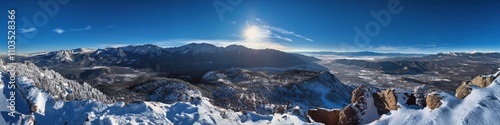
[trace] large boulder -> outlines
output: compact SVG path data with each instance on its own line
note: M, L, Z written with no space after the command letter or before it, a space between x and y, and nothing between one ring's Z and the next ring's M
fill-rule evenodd
M376 119L364 119L366 115L379 115L377 114L369 114L367 113L377 112L377 108L369 108L371 107L375 107L370 105L376 105L372 102L375 100L373 96L375 94L376 96L376 93L373 88L370 87L365 85L361 85L352 92L352 99L350 100L354 101L354 102L345 107L340 111L339 118L339 124L343 125L348 124L361 124L368 123Z
M426 98L426 103L428 108L432 110L436 108L439 108L442 104L441 99L443 98L437 93L433 93L429 94Z
M384 114L390 111L386 108L385 96L383 92L376 92L378 93L373 93L373 96L374 104L377 109L377 113L380 115Z
M342 109L339 114L339 124L343 125L348 124L360 124L363 119L362 118L363 114L365 114L365 110L368 108L367 99L368 98L372 97L373 92L372 88L363 84L360 85L360 86L355 89L352 93L351 103L352 101L352 103Z
M471 84L470 86L470 82L464 81L456 90L456 97L462 99L464 98L471 93L472 89L471 85L472 86Z
M374 104L377 109L378 114L380 115L385 114L391 110L396 110L398 109L397 104L397 98L395 94L393 89L388 89L386 90L381 92L373 93L373 96Z
M469 81L464 81L456 90L456 97L462 99L469 95L473 88L476 86L483 88L489 86L495 79L498 75L480 75L476 77Z
M338 125L339 119L340 110L338 110L334 109L330 111L329 110L318 108L320 109L312 109L308 111L308 114L310 118L316 122L320 122L325 124L326 125Z
M352 92L351 103L355 103L359 98L363 96L370 95L372 91L373 90L369 87L363 84L362 84L358 87Z
M494 76L490 75L482 75L478 76L473 79L472 79L470 84L476 85L482 88L489 86L493 81L495 79Z
M377 110L380 115L385 114L391 110L396 110L401 107L397 103L404 105L416 105L416 98L412 92L400 89L396 89L392 88L394 89L388 89L384 91L375 93L373 94L374 104L377 108Z
M390 89L388 89L380 93L383 94L385 106L386 106L385 108L389 110L396 110L398 109L397 102L397 98L394 92L396 90Z
M355 106L354 103L347 106L343 109L341 111L339 114L339 118L338 123L341 125L353 125L360 124L360 119L361 121L360 115L357 114L361 114L360 113L356 111L360 111L356 108L359 108L359 106Z

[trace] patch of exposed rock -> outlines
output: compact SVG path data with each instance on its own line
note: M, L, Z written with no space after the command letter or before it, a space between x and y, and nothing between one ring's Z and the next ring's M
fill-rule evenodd
M330 111L325 109L320 108L318 109L313 109L308 111L308 116L313 120L316 122L326 123L324 124L326 125L337 125L339 121L339 115L341 110L334 109Z
M471 93L473 86L474 86L476 85L471 85L470 82L466 81L464 81L456 90L456 97L462 99L464 98Z
M385 106L385 109L390 110L396 110L398 109L397 102L397 98L395 94L395 90L391 89L388 89L382 92L378 92L377 95L378 95L383 98L380 98L385 100L381 100L379 101L383 101ZM385 114L384 112L383 114ZM380 112L379 113L380 115Z
M497 73L493 75L481 75L477 76L471 80L469 81L464 81L456 90L456 97L462 99L469 95L473 88L476 86L483 88L488 86L498 77L499 73Z
M352 97L351 99L352 103L342 109L339 114L339 120L338 124L359 124L363 122L363 117L362 117L366 112L368 110L376 110L374 109L368 109L368 105L374 105L372 104L368 104L368 99L373 99L372 96L374 92L372 88L363 84L362 85L355 89L352 93Z
M355 103L359 98L365 95L366 95L366 93L370 91L370 88L367 86L363 84L362 84L358 87L352 92L351 103Z
M427 107L432 110L436 108L439 108L442 104L441 99L444 98L440 96L439 93L432 93L428 95L427 94L426 101Z

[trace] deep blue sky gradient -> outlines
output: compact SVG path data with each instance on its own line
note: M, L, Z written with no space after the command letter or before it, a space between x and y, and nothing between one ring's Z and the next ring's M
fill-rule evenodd
M27 38L17 40L18 52L32 52L79 48L80 47L101 48L118 45L155 43L165 47L184 45L183 40L233 41L242 39L242 32L248 21L261 20L268 25L282 28L313 40L312 42L291 35L281 34L294 42L290 42L279 39L272 39L272 42L285 46L295 51L313 50L318 51L362 51L395 52L428 53L455 51L498 51L500 47L500 1L492 0L399 0L400 4L403 8L401 13L392 15L391 21L386 27L382 27L378 36L370 37L371 42L361 45L354 43L354 37L356 33L352 28L357 27L364 29L365 24L375 20L370 11L376 12L387 9L388 0L286 0L244 0L230 11L223 14L224 20L220 19L213 5L214 0L171 0L167 1L159 0L70 0L67 4L59 5L59 10L54 17L49 17L46 25L24 27L23 17L32 21L35 13L44 11L37 1L55 1L53 0L1 0L0 6L4 16L0 16L6 31L7 17L7 9L16 9L18 36ZM37 28L34 32L29 32L34 37L28 38L19 29ZM58 28L66 31L62 35L53 31ZM7 42L0 49L1 53L6 53ZM0 37L7 38L5 31ZM228 4L225 0L218 1Z

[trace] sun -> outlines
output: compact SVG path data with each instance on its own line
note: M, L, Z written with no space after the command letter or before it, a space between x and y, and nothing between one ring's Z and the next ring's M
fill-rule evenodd
M253 26L255 25L251 26L247 26L244 31L244 37L248 40L257 40L263 37L264 37L262 31L263 33L262 29L257 26Z

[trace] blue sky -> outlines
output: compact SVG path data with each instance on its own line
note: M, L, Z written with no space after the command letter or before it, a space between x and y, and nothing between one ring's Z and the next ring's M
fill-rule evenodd
M34 0L1 0L0 4L1 10L15 9L17 20L17 49L19 53L79 48L79 47L100 48L141 44L154 44L164 47L180 46L192 42L204 42L222 46L233 44L239 44L254 48L272 48L287 51L366 51L389 52L422 53L432 53L454 51L497 51L500 46L500 1L488 0L477 1L469 0L440 1L434 0L380 0L374 1L342 0L242 0L231 3L225 0L173 0L167 1L151 0L39 0L39 1L57 4L57 11L52 11L55 7L50 5L48 12L43 5ZM7 22L7 16L1 16L1 20ZM6 47L1 47L0 51L6 53ZM382 16L373 17L372 11ZM360 29L362 33L355 31L356 27ZM384 14L390 15L390 21ZM2 33L4 39L7 33Z

